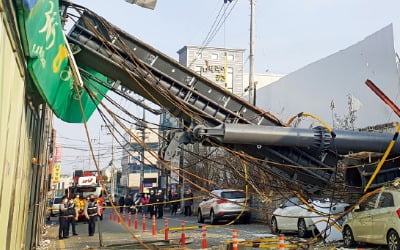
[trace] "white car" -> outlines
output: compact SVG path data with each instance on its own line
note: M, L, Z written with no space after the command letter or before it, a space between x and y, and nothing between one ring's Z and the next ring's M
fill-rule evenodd
M48 203L48 218L52 217L57 216L59 215L60 207L61 202L62 204L62 197L54 197L56 198L52 198Z
M220 190L216 190L212 191L212 195L205 199L199 204L198 213L198 223L204 223L205 218L209 218L211 224L215 224L218 220L223 219L233 219L242 213L240 220L244 223L250 223L251 213L249 207L249 199L247 199L247 207L245 207L246 196L245 192L240 190L228 189L224 189Z
M311 233L316 231L323 232L323 235L327 241L339 240L342 238L341 234L341 230L338 222L333 220L337 217L333 216L344 212L349 205L349 204L333 200L332 202L328 199L317 199L309 201L310 208L304 204L296 197L292 197L280 205L273 213L271 220L271 233L288 232L297 232L300 238L310 236ZM329 217L329 222L332 222L333 226L327 226Z

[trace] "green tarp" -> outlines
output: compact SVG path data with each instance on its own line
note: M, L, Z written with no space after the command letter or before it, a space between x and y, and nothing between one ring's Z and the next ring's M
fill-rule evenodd
M56 115L63 121L74 123L80 123L89 118L96 108L97 103L93 103L85 89L81 88L77 91L74 85L74 79L69 64L68 54L59 13L59 9L58 0L17 0L18 15L20 31L23 45L25 53L28 58L28 70L38 90L44 99ZM105 77L96 72L85 69L100 79L106 81ZM106 93L108 89L94 82L93 83L101 92ZM78 93L79 90L84 110L84 117L82 113L79 102ZM98 94L93 87L92 89L101 100L102 95Z

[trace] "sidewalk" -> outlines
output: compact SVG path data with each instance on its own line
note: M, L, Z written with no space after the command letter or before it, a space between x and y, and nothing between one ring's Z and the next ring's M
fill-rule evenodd
M58 224L54 224L52 221L45 226L44 232L42 236L42 240L39 247L38 246L38 250L57 249L65 249L59 247L58 232Z

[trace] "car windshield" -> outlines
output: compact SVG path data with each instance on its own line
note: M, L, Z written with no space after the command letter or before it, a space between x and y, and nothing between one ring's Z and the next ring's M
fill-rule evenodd
M225 192L222 192L221 194L221 198L228 199L238 199L245 198L245 194L244 192L236 191L229 191Z
M281 203L281 207L285 207L296 206L300 205L303 203L296 197L291 197L282 204Z
M62 198L58 197L56 197L53 202L53 204L61 204Z

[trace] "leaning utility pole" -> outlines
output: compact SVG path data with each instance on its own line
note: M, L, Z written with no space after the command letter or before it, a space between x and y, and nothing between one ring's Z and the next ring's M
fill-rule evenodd
M251 16L250 25L250 45L249 66L249 102L254 105L255 105L255 93L254 72L254 54L255 26L255 0L250 0L251 7L251 11L250 18Z

